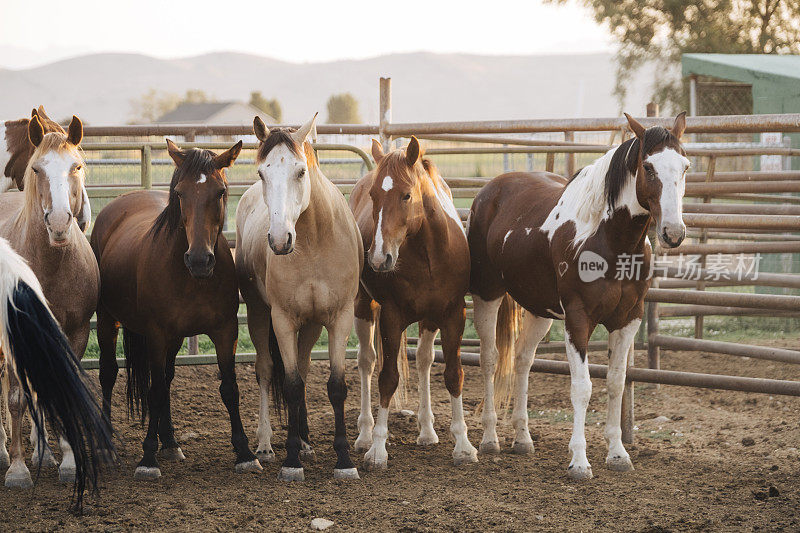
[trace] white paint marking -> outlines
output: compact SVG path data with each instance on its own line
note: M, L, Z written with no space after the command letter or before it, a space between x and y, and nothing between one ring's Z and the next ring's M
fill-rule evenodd
M206 182L207 178L208 177L204 174L200 174L200 178L197 181L198 184L201 184Z
M392 176L387 175L383 180L381 188L385 191L390 191L393 187L393 181L391 177Z
M514 231L512 230L508 230L504 237L503 242L501 248L501 254L504 250L504 248L508 239L512 233Z
M524 228L527 236L531 234L532 228L531 227L528 227Z
M449 217L457 222L458 227L462 229L462 233L466 236L466 231L465 231L460 218L448 190L443 188L447 186L442 182L442 189L439 188L434 180L429 176L428 176L435 192L436 197L444 211Z
M545 310L555 317L561 320L564 320L565 316L565 314L563 313L559 313L551 309L548 308Z
M379 212L379 214L374 238L375 242L375 247L374 245L375 254L383 254L383 247L382 224L382 208Z
M668 224L682 224L682 200L685 190L685 173L690 164L689 160L672 149L668 148L650 156L645 160L653 165L657 177L661 182L662 186L660 202L661 208L661 224L662 228ZM657 228L660 234L661 228Z

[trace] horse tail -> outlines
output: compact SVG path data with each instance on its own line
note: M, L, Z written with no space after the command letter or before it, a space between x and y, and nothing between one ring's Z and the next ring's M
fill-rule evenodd
M123 327L123 349L126 361L126 383L127 413L129 417L135 413L139 415L141 424L143 424L148 410L148 396L150 385L150 372L146 346L146 337L134 332L127 328Z
M285 370L279 345L272 321L270 319L269 332L269 351L272 362L271 381L272 395L274 404L274 408L280 421L283 414L286 408L284 392L285 378Z
M73 509L78 512L82 511L83 496L87 486L93 494L98 492L98 479L101 461L114 460L116 456L109 421L103 414L88 383L88 377L38 290L19 278L9 295L0 300L5 309L0 311L0 318L4 318L5 331L0 331L0 341L5 337L4 349L9 359L11 370L15 372L37 428L40 450L45 444L43 421L46 416L54 430L68 442L74 453L76 465L76 477L73 486ZM102 457L98 450L110 450L108 455Z
M410 373L407 350L407 338L406 333L404 330L401 335L400 343L397 361L398 369L398 386L392 398L392 405L397 409L401 409L407 400L408 392L408 381ZM380 307L376 306L373 312L373 322L375 325L375 337L374 341L376 354L376 366L379 372L383 369L384 357L383 348L380 333Z
M494 400L500 409L506 409L510 403L512 394L515 353L515 345L519 332L521 313L521 307L506 293L503 297L498 313L496 328L496 343L498 351L497 363L494 376L494 385L495 389Z

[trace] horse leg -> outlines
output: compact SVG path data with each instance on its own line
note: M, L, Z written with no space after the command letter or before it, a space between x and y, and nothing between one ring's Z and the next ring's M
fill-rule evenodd
M143 456L138 464L134 474L134 480L152 480L161 477L161 472L156 456L158 449L158 431L160 419L167 403L166 372L166 349L163 341L152 337L146 337L147 353L150 375L150 387L148 393L148 401L149 417L147 434L142 444Z
M8 402L11 421L11 440L10 455L11 463L5 475L5 486L11 488L29 488L33 486L30 473L25 464L22 433L22 423L26 409L26 401L21 387L14 372L9 371L9 381Z
M534 449L528 426L529 421L528 412L528 391L530 371L538 345L550 329L553 320L535 316L530 313L525 313L522 331L515 350L516 355L514 369L514 381L513 385L514 399L514 407L512 417L512 424L515 430L515 436L512 448L513 453L520 454L528 454L533 453Z
M167 359L165 372L166 394L166 401L164 411L159 420L159 436L161 443L161 449L158 455L163 459L169 461L180 461L185 460L185 456L175 438L175 432L171 417L171 383L174 378L175 370L175 360L178 352L183 343L183 339L177 339L168 345L167 354Z
M565 330L565 344L571 379L571 401L573 408L573 430L569 445L572 455L571 461L568 469L568 477L572 479L589 479L593 477L592 470L586 454L585 423L586 412L591 395L592 385L589 374L587 351L590 332L592 328L588 328L588 319L580 312L566 315Z
M334 479L359 479L358 473L352 462L349 452L349 444L347 439L344 406L348 391L345 379L345 363L347 342L353 325L353 306L349 305L330 323L326 325L329 338L329 357L331 373L327 384L328 396L334 411L335 425L334 448L337 454L337 461L334 471Z
M417 441L417 445L431 445L436 444L440 441L433 426L434 418L431 406L430 387L430 372L434 357L434 341L439 329L434 326L424 322L420 322L419 327L420 334L416 354L416 364L418 375L419 410L417 419L420 432Z
M484 380L484 398L482 419L483 431L483 437L479 448L481 453L500 453L499 439L496 432L497 418L494 401L494 378L498 356L498 350L496 344L496 331L499 309L504 297L493 300L484 300L473 294L474 316L474 322L480 341L480 365Z
M103 411L110 422L111 419L111 409L113 389L118 375L118 365L116 357L116 353L119 327L117 321L100 304L97 314L97 336L100 354L99 359L99 379L102 390L103 400Z
M33 448L31 459L32 466L39 468L53 468L59 465L55 458L49 445L49 435L46 426L44 416L40 414L40 425L43 435L41 442L43 449L40 449L40 441L37 426L33 421L34 413L30 412L28 413L31 423L31 428L29 440Z
M7 450L7 436L3 420L3 413L7 412L8 400L8 375L11 370L7 367L3 368L2 357L2 350L0 350L0 470L6 470L10 465L10 457ZM10 415L6 418L10 418Z
M372 445L365 455L365 465L368 470L386 469L388 465L388 454L386 447L388 436L388 418L390 402L399 382L399 375L397 366L401 337L404 327L398 312L385 304L381 309L380 328L383 356L383 364L378 380L380 396L380 404L378 410L377 423L373 430Z
M286 458L281 467L278 478L283 481L304 481L303 467L300 461L301 440L300 435L300 416L301 406L305 401L305 385L298 364L298 349L297 340L298 326L280 309L273 307L272 312L273 327L278 341L285 370L284 397L287 405L288 417L288 428L286 444Z
M635 319L624 327L609 333L609 364L607 376L608 404L607 422L604 435L608 445L608 454L605 462L609 469L617 471L629 471L634 469L629 456L621 441L621 406L628 361L628 355L633 346L635 335L641 323L641 319Z
M465 305L462 299L459 305L445 317L441 327L442 339L442 347L445 364L444 380L451 397L451 408L452 414L450 431L455 441L455 446L452 454L455 465L478 462L477 451L468 440L467 426L464 417L462 392L463 386L463 370L461 364L460 351L466 316Z
M219 391L223 402L228 412L231 426L231 440L236 456L235 472L239 473L252 472L260 472L262 468L258 460L249 448L248 440L243 428L239 408L239 391L235 373L235 349L238 333L238 325L236 319L230 321L218 330L208 334L215 346L221 380Z
M311 361L310 357L312 349L319 338L322 328L322 324L306 324L301 327L298 334L298 365L300 373L304 383L306 383ZM305 460L314 460L315 454L310 441L308 422L307 407L304 394L304 400L300 406L299 421L300 425L299 429L299 433L301 440L301 457Z
M374 335L375 325L372 307L373 301L360 290L356 300L354 313L355 317L354 324L359 343L358 354L358 366L360 378L360 397L361 403L358 421L359 434L354 445L354 450L358 453L366 452L372 446L372 432L374 425L374 420L371 410L371 382L377 356L374 346Z
M271 425L269 407L269 393L272 376L272 361L269 346L269 336L270 320L269 309L263 304L247 303L248 330L256 351L255 371L260 394L260 399L257 438L258 442L256 451L256 455L260 463L271 462L275 461L275 454L271 444L271 440L273 433Z

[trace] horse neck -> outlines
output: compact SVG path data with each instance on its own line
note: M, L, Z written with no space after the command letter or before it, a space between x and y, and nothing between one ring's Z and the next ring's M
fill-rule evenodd
M606 237L611 248L616 254L629 253L633 253L639 250L643 246L647 233L650 221L650 215L643 215L630 217L627 210L617 210L609 219L606 224Z
M334 207L330 184L327 179L318 168L309 166L309 175L311 187L309 205L301 214L296 224L298 235L302 232L305 238L312 240L316 237L327 239L331 230L335 227Z

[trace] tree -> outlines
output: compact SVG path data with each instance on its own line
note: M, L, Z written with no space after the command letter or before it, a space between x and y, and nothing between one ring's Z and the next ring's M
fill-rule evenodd
M269 99L265 98L260 91L252 91L250 97L249 104L273 117L277 123L281 123L283 119L281 106L277 98Z
M151 123L166 113L175 109L182 103L201 103L213 101L203 90L195 89L187 90L184 96L182 97L175 93L165 92L152 88L140 96L130 101L132 110L130 123Z
M343 93L333 95L328 99L327 104L328 118L326 123L337 124L360 124L362 121L358 109L358 102L354 96L350 93Z
M647 62L656 63L653 100L673 111L686 108L686 91L680 76L680 58L683 53L751 53L784 54L800 52L800 2L796 0L658 0L643 2L639 0L576 0L581 4L592 10L596 21L608 26L620 46L616 55L617 71L615 91L621 105L626 93L626 85L637 69ZM547 0L548 2L564 4L571 0Z

